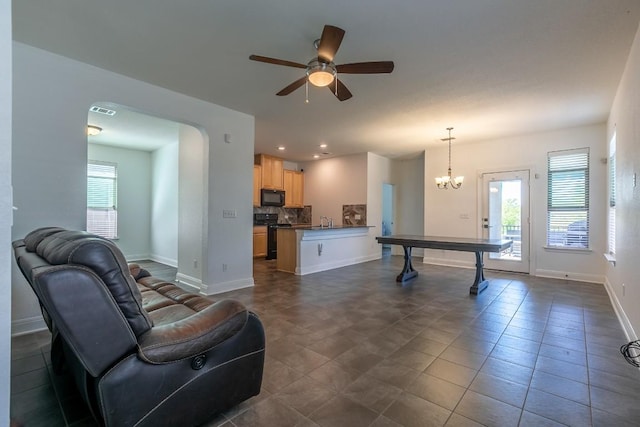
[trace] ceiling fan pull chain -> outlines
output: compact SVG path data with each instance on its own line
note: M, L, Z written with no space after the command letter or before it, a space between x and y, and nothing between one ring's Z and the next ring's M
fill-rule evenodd
M337 98L338 94L338 84L337 86L338 80L338 76L336 71L335 82L335 95Z
M305 103L309 104L309 98L308 83L309 85L308 78L305 83L305 90L306 94Z

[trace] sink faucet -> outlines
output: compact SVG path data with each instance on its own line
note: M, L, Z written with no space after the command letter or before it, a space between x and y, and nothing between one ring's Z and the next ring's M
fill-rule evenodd
M328 228L332 228L333 226L333 219L325 216L320 216L320 227L323 228L324 228L324 222L326 219L327 227Z

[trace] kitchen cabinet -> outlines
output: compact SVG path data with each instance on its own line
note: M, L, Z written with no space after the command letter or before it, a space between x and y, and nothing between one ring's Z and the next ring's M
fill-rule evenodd
M254 164L261 166L261 188L269 189L284 190L283 179L283 159L263 154L255 154Z
M304 187L304 174L301 172L290 170L284 170L283 175L285 198L285 207L296 208L304 208L304 203L303 195Z
M262 187L262 167L259 165L254 165L253 172L253 206L258 208L261 204L261 193L260 191Z
M266 257L267 251L267 226L253 226L253 257Z

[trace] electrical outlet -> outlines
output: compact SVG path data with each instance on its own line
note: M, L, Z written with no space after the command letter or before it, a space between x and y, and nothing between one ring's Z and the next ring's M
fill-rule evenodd
M225 265L223 262L222 267L222 271L225 272L226 272L228 267L226 263Z
M198 262L195 258L193 261L193 268L198 268Z
M237 216L237 212L236 210L226 209L224 210L223 211L223 218L236 218Z

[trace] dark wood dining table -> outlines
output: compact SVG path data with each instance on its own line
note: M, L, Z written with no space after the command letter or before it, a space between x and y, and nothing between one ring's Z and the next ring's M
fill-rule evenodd
M474 283L470 288L470 293L476 295L483 291L488 285L488 281L485 279L483 267L483 256L484 252L501 252L508 249L512 246L512 240L450 237L407 235L376 236L377 242L381 244L402 245L404 252L404 266L402 272L397 276L396 281L403 283L416 277L418 273L412 266L411 256L412 248L416 247L420 248L450 250L457 251L474 252L476 259L476 271Z

